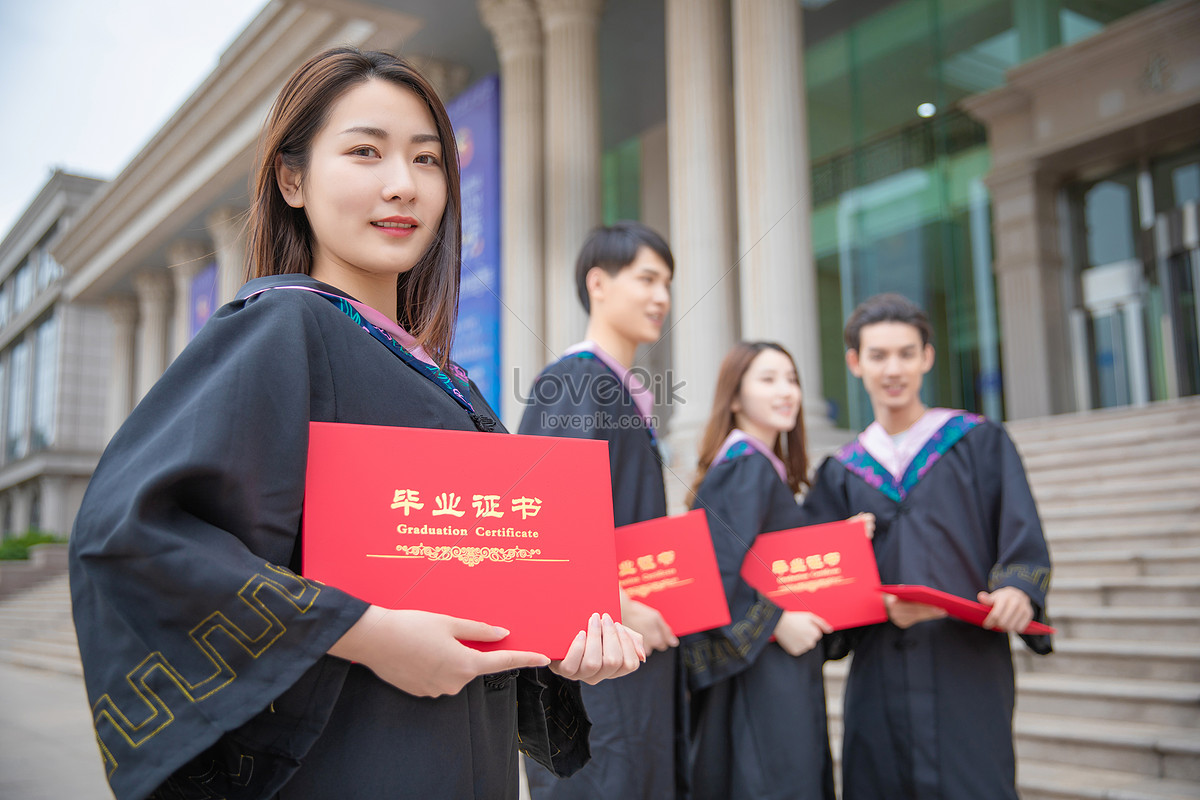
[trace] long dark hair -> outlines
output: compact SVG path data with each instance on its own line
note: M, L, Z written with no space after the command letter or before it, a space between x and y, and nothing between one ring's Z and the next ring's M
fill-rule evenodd
M459 164L454 134L445 107L428 81L410 65L392 54L339 46L313 56L292 75L276 99L260 139L249 214L247 278L311 272L315 240L304 210L289 206L278 188L275 165L278 157L288 169L303 175L307 168L313 140L326 123L332 106L350 89L372 79L388 81L415 94L427 105L435 123L443 154L442 162L448 190L446 207L432 244L414 267L398 276L396 314L399 321L443 368L449 359L457 316L461 265L461 212Z
M691 489L690 503L694 503L695 493L718 455L719 448L729 434L736 426L733 404L739 394L744 377L754 359L765 350L775 350L785 355L795 369L795 360L784 347L773 341L738 342L727 354L720 366L711 414L700 442L697 475ZM794 429L776 437L773 450L786 466L788 486L794 494L799 493L802 486L810 485L803 416L801 409Z

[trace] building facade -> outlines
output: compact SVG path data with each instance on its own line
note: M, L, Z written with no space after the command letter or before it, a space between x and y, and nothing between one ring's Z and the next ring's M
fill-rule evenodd
M273 0L233 44L216 69L151 142L105 189L53 252L68 269L66 296L109 313L115 341L104 428L110 434L214 306L230 298L243 278L242 226L256 134L283 79L314 51L342 42L400 52L426 71L447 99L493 74L500 82L500 364L508 380L499 400L506 423L515 426L532 377L585 330L573 283L574 256L589 228L603 221L635 217L668 234L677 262L669 333L640 360L663 379L658 411L671 454L672 496L683 496L723 352L739 338L767 338L785 343L801 366L808 425L818 442L831 442L869 421L869 404L844 367L840 328L855 303L878 291L901 291L929 309L938 333L938 363L926 389L926 401L1015 419L1198 392L1196 210L1200 133L1200 5L1184 0L640 0Z
M0 244L0 538L37 530L64 536L69 532L89 479L107 439L103 435L104 395L109 353L109 317L99 308L69 304L64 297L65 271L51 254L51 248L69 230L82 206L103 183L97 180L56 171Z

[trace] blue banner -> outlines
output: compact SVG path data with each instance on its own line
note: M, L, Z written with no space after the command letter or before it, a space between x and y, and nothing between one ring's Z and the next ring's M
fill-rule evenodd
M214 261L193 278L190 289L190 337L194 337L207 321L216 308L217 304L217 282L218 266Z
M456 134L461 168L462 226L463 250L459 316L452 356L470 375L489 404L499 411L501 373L500 312L501 308L500 239L500 89L498 76L493 75L479 81L446 106Z

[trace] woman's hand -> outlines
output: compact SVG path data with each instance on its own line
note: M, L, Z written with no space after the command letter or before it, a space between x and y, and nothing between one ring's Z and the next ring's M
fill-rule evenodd
M363 615L329 650L329 654L360 663L372 670L380 679L410 694L431 697L456 694L476 676L527 667L541 667L551 664L548 657L538 653L508 650L482 652L462 644L462 640L486 642L498 641L509 634L508 630L479 622L418 610L393 610L371 605Z
M1000 631L1021 633L1033 619L1033 611L1031 599L1021 590L1012 586L1000 588L993 592L979 592L977 598L979 602L992 607L992 609L981 625L985 628Z
M865 523L865 529L866 535L869 540L873 539L876 519L874 514L870 512L861 512L845 520L849 522L862 521Z
M947 613L944 609L921 603L900 600L894 595L884 594L883 599L889 619L897 628L906 629L918 623L934 619L946 618Z
M623 589L620 591L621 615L623 623L626 627L642 635L644 647L656 651L665 651L669 648L678 646L679 642L660 612L653 608L630 598Z
M800 656L815 647L824 634L832 633L833 629L824 619L808 612L783 611L774 631L774 636L779 645L791 656Z
M550 669L560 676L594 685L602 680L619 677L634 671L646 657L641 635L612 620L608 613L591 615L586 631L580 630L563 660L550 663Z

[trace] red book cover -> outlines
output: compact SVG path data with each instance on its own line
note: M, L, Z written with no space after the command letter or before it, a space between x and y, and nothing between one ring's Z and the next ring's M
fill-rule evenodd
M562 657L594 611L619 619L619 598L611 567L615 559L610 475L605 441L314 422L310 429L302 550L304 575L381 606L432 611L506 627L512 633L499 643L469 643L480 650L511 649L536 651L556 660Z
M922 603L944 609L950 616L980 627L991 610L990 606L922 585L882 585L878 589L884 593L893 595L901 600ZM1056 634L1056 629L1032 620L1022 633L1034 635Z
M785 610L810 612L823 618L838 630L886 621L887 615L878 588L880 583L873 550L862 521L842 521L758 535L740 570L742 577L762 594Z
M682 515L660 518L616 528L616 551L619 583L629 597L659 610L677 637L730 624L731 620L704 510L694 510Z

